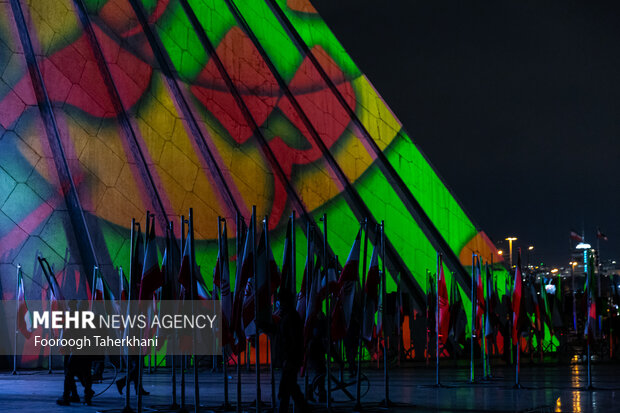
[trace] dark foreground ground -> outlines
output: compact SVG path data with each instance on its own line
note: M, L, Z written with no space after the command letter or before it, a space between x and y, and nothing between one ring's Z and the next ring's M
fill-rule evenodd
M620 364L593 365L593 378L594 390L586 390L586 369L584 365L551 365L523 365L521 373L522 389L514 390L514 370L508 367L495 367L492 380L469 384L469 368L442 368L441 373L444 387L438 388L431 386L435 381L435 369L422 367L401 367L390 370L390 400L400 405L389 408L390 412L429 412L433 411L454 412L620 412ZM94 391L103 393L94 398L92 407L76 404L69 407L56 406L55 400L61 395L63 375L61 371L54 371L52 375L45 371L23 371L15 377L8 372L0 372L0 410L22 412L94 412L122 408L125 398L119 395L114 385L104 391L114 378L114 370L106 370L104 383L94 385ZM199 374L201 411L217 411L224 399L223 374L204 370ZM143 398L146 413L152 406L169 404L171 400L170 375L164 368L151 374L145 374L145 388L152 394ZM371 388L362 400L366 411L380 411L376 406L384 398L383 371L366 369ZM246 412L250 401L255 399L255 373L244 370L242 376L242 401ZM336 411L353 411L353 402L346 402L346 395L339 391L334 393ZM268 407L271 399L270 374L266 369L262 374L262 398ZM187 403L193 403L193 375L191 370L187 376ZM231 404L236 400L236 375L234 380L228 380ZM348 388L354 396L355 386ZM324 410L316 404L316 412ZM77 385L81 396L83 389ZM276 373L276 385L280 379ZM135 397L131 404L135 408Z

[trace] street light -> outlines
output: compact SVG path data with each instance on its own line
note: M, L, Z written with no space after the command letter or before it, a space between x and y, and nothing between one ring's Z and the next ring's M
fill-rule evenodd
M517 238L515 237L509 237L504 240L510 241L509 242L509 252L510 257L509 259L511 269L513 265L513 259L512 246L512 242L517 240Z

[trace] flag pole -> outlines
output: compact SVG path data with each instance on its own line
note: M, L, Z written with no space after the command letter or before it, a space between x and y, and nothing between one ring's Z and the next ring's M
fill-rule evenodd
M176 241L174 238L174 232L173 223L171 220L168 224L168 233L166 239L166 248L169 255L167 260L165 269L166 273L166 282L170 283L168 289L174 293L170 296L172 300L177 300L178 298L175 293L177 288L173 288L174 284L172 270L172 265L174 258L174 250L173 246ZM176 355L176 330L171 340L171 366L172 402L169 408L173 410L179 409L179 405L177 404L176 381L176 365L175 361Z
M310 220L307 223L307 261L305 283L304 287L305 289L305 295L304 300L306 301L305 306L304 322L307 317L307 313L309 305L309 286L311 285L310 278L312 273L313 259L312 242L313 232L313 228L310 224ZM304 365L304 390L305 400L308 401L310 394L308 374ZM330 315L328 312L327 317L328 326L330 322ZM330 333L328 328L328 334ZM305 352L308 349L304 349Z
M221 216L218 215L218 255L221 261L221 226ZM214 354L212 357L212 372L217 373L218 355ZM212 299L215 300L217 296L216 295L216 279L215 274L212 278ZM218 342L217 337L218 336L214 335L213 340L213 348L216 349L218 348ZM216 263L218 267L217 271L219 271L220 281L221 286L221 279L222 275L220 263ZM223 354L223 347L222 349L222 356Z
M383 362L384 366L384 407L388 408L393 405L389 397L389 378L388 361L386 344L385 340L387 339L385 332L385 309L381 308L381 317L382 321L381 323L383 331L384 341ZM386 291L386 285L387 277L385 269L385 224L383 219L380 226L380 239L381 245L380 249L381 259L381 265L382 285L381 289L382 299L382 306L385 307L387 302ZM400 314L398 309L396 316L398 320L397 325L400 321Z
M17 319L19 312L19 287L21 268L21 264L18 264L17 269L16 295L15 293L16 300L16 316L15 320L14 343L13 367L12 375L17 375L17 351L18 329L18 319Z
M486 323L488 315L485 310L485 314L482 315L483 319L481 322L481 331L482 335L481 340L481 350L483 365L483 375L482 379L485 380L487 379L487 362L486 349L487 351L486 342L486 337L487 333L486 328ZM483 293L483 299L484 297L485 283L482 279L482 273L480 279L482 283ZM487 291L486 302L487 309L489 304L488 299L488 293ZM488 275L488 261L485 265L486 273ZM488 283L488 279L486 282Z
M236 215L236 244L235 242L236 253L237 261L236 259L235 279L240 276L240 269L242 260L241 243L242 230L241 225L241 218L238 212ZM237 381L236 394L236 412L241 413L241 368L240 353L237 355L236 364Z
M266 279L269 309L269 321L271 324L272 318L272 301L271 284L270 257L269 228L269 216L266 214L263 222L263 229L265 236L265 263ZM271 409L275 412L276 406L275 373L273 363L273 352L272 341L267 334L270 371L271 403ZM256 320L258 320L258 312L256 315Z
M430 349L430 325L429 327L430 312L429 307L430 303L429 294L427 291L426 298L426 321L425 325L426 335L426 347L425 358L426 366L429 367ZM426 268L426 284L430 290L431 287L431 280L430 271Z
M330 312L330 297L331 295L329 283L328 266L328 257L327 259L328 251L327 243L328 238L327 233L327 215L325 212L322 217L323 225L323 269L325 272L327 288L326 305L326 311L328 315L327 320L328 329L327 334L328 341L327 346L327 364L326 369L327 381L327 387L326 408L329 413L331 410L331 336L331 317L329 316Z
M471 292L472 290L471 299L471 314L470 349L470 382L473 383L475 379L474 364L474 347L475 339L474 341L475 318L475 291L476 293L475 284L475 264L476 254L472 252L472 275Z
M134 270L133 263L135 251L134 239L136 223L135 218L132 218L131 222L130 239L130 248L129 277L127 306L128 312L129 310L131 297L132 275L132 271ZM127 346L126 351L126 371L127 371L125 384L126 388L125 399L125 405L121 413L132 413L134 412L130 405L130 371L129 362L130 364L129 350ZM125 333L128 334L129 330L125 328Z
M366 310L366 302L365 298L364 287L366 280L366 264L368 240L368 221L366 217L362 222L364 230L363 266L362 271L362 281L361 296L363 309L362 316L362 322L360 322L357 354L356 389L356 403L353 411L358 412L362 412L361 397L361 369L362 347L363 338L362 337L362 327L364 323L364 318ZM358 273L356 277L360 277ZM329 388L329 380L328 382L328 390Z
M516 350L517 348L516 361L516 373L514 389L520 389L521 387L519 379L520 361L520 335L518 331L517 334L517 345Z
M436 259L437 263L436 276L436 295L435 318L436 340L436 386L439 387L441 386L440 381L440 373L439 369L440 357L439 346L439 329L440 323L439 316L440 318L439 301L439 280L442 263L441 253L437 252L437 256Z
M258 285L257 275L256 236L256 206L252 205L251 230L253 258L252 260L253 266L253 275L254 281L253 285L254 303L254 313L255 335L255 358L256 380L256 412L260 413L261 409L261 398L260 371L260 349L259 340L260 336L257 324L258 308L258 298L257 289Z
M197 280L194 279L196 270L195 265L195 252L194 225L193 208L189 208L189 226L188 235L190 239L190 249L189 253L190 257L190 286L192 303L191 305L193 314L194 312L194 305L193 301L196 296L195 292ZM196 354L196 331L194 328L192 331L193 368L194 382L194 412L197 413L200 411L199 379L198 376L198 362Z
M139 350L138 367L138 384L136 392L137 394L137 409L138 413L142 413L142 387L143 367L144 361L142 351L142 347L141 345ZM147 210L146 215L146 231L145 254L145 258L149 241L150 219L151 216L150 211ZM144 272L144 266L143 269Z
M48 374L52 374L52 351L53 347L51 345L49 349L48 362ZM51 288L48 293L48 298L50 311L51 309L52 299L52 295ZM48 329L48 333L50 338L52 338L52 331L51 324ZM22 279L22 285L23 283L23 277Z
M588 333L586 338L587 342L587 389L592 391L593 387L592 385L591 368L591 347L590 345L591 337L594 337L594 333L592 330L594 327L591 322L591 309L593 298L592 290L592 286L593 276L594 272L592 266L593 261L591 253L589 253L588 261L588 274L586 274L587 280L586 284L587 288L588 305L586 319ZM595 316L596 314L596 308L595 310Z
M295 228L296 214L293 209L291 217L291 272L293 295L295 298L296 294L296 252L296 241Z
M220 255L219 265L220 283L220 299L224 298L223 297L222 289L223 281L224 258L228 259L228 256L224 257L223 252L224 242L228 242L222 238L222 228L227 225L225 218L218 216L218 240ZM228 376L227 367L228 362L224 346L222 340L222 366L224 385L224 403L222 407L223 411L229 411L233 409L229 402Z
M181 406L178 413L188 413L185 402L186 397L186 390L185 371L187 367L187 356L184 350L181 359ZM188 222L183 214L181 217L181 227L180 234L181 240L181 248L185 249L184 248L186 240L185 227ZM184 251L182 251L180 259L181 260L180 265L182 266Z

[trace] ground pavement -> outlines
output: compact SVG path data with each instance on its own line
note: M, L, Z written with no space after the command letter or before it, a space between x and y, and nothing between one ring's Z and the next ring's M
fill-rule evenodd
M494 377L487 381L469 383L469 369L464 366L460 368L450 367L441 369L441 381L444 387L434 387L436 370L422 366L409 366L392 369L390 373L390 398L396 405L388 410L392 412L539 412L609 412L620 411L620 364L593 365L594 390L586 390L586 370L584 365L526 365L522 366L521 377L522 389L514 389L514 370L508 366L494 368ZM62 392L63 372L59 370L49 374L45 371L22 371L15 377L9 372L0 372L0 411L37 412L41 413L70 412L94 412L123 407L124 396L119 396L115 385L93 399L93 407L77 404L67 407L57 406L55 402ZM145 388L152 393L144 398L145 413L150 406L170 404L170 374L164 368L156 372L144 375ZM213 410L223 402L223 375L204 369L199 376L201 405L205 411ZM365 373L369 379L370 387L362 401L366 411L379 411L376 406L384 397L383 370L366 368ZM248 411L247 405L255 398L255 373L244 369L242 376L242 400L245 404L244 411ZM334 393L334 411L352 411L353 405L342 392L338 391ZM268 407L271 399L269 370L265 369L261 374L262 398ZM104 383L93 385L96 392L102 392L114 379L114 371L106 370ZM187 375L187 403L193 403L193 374L191 370ZM229 391L231 404L236 400L236 380L229 379ZM348 390L355 395L355 387L351 386ZM325 410L316 405L316 412ZM81 396L83 389L77 384ZM131 403L135 408L135 397Z

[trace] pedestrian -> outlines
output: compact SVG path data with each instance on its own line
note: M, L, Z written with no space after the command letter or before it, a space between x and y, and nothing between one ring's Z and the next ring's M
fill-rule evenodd
M303 362L304 351L303 324L299 315L295 309L293 299L293 295L287 291L283 291L280 297L280 312L281 318L278 326L274 344L275 352L281 363L282 368L278 394L279 402L278 413L287 413L291 396L293 398L296 412L304 412L309 410L303 394L298 384L297 379L299 372Z

